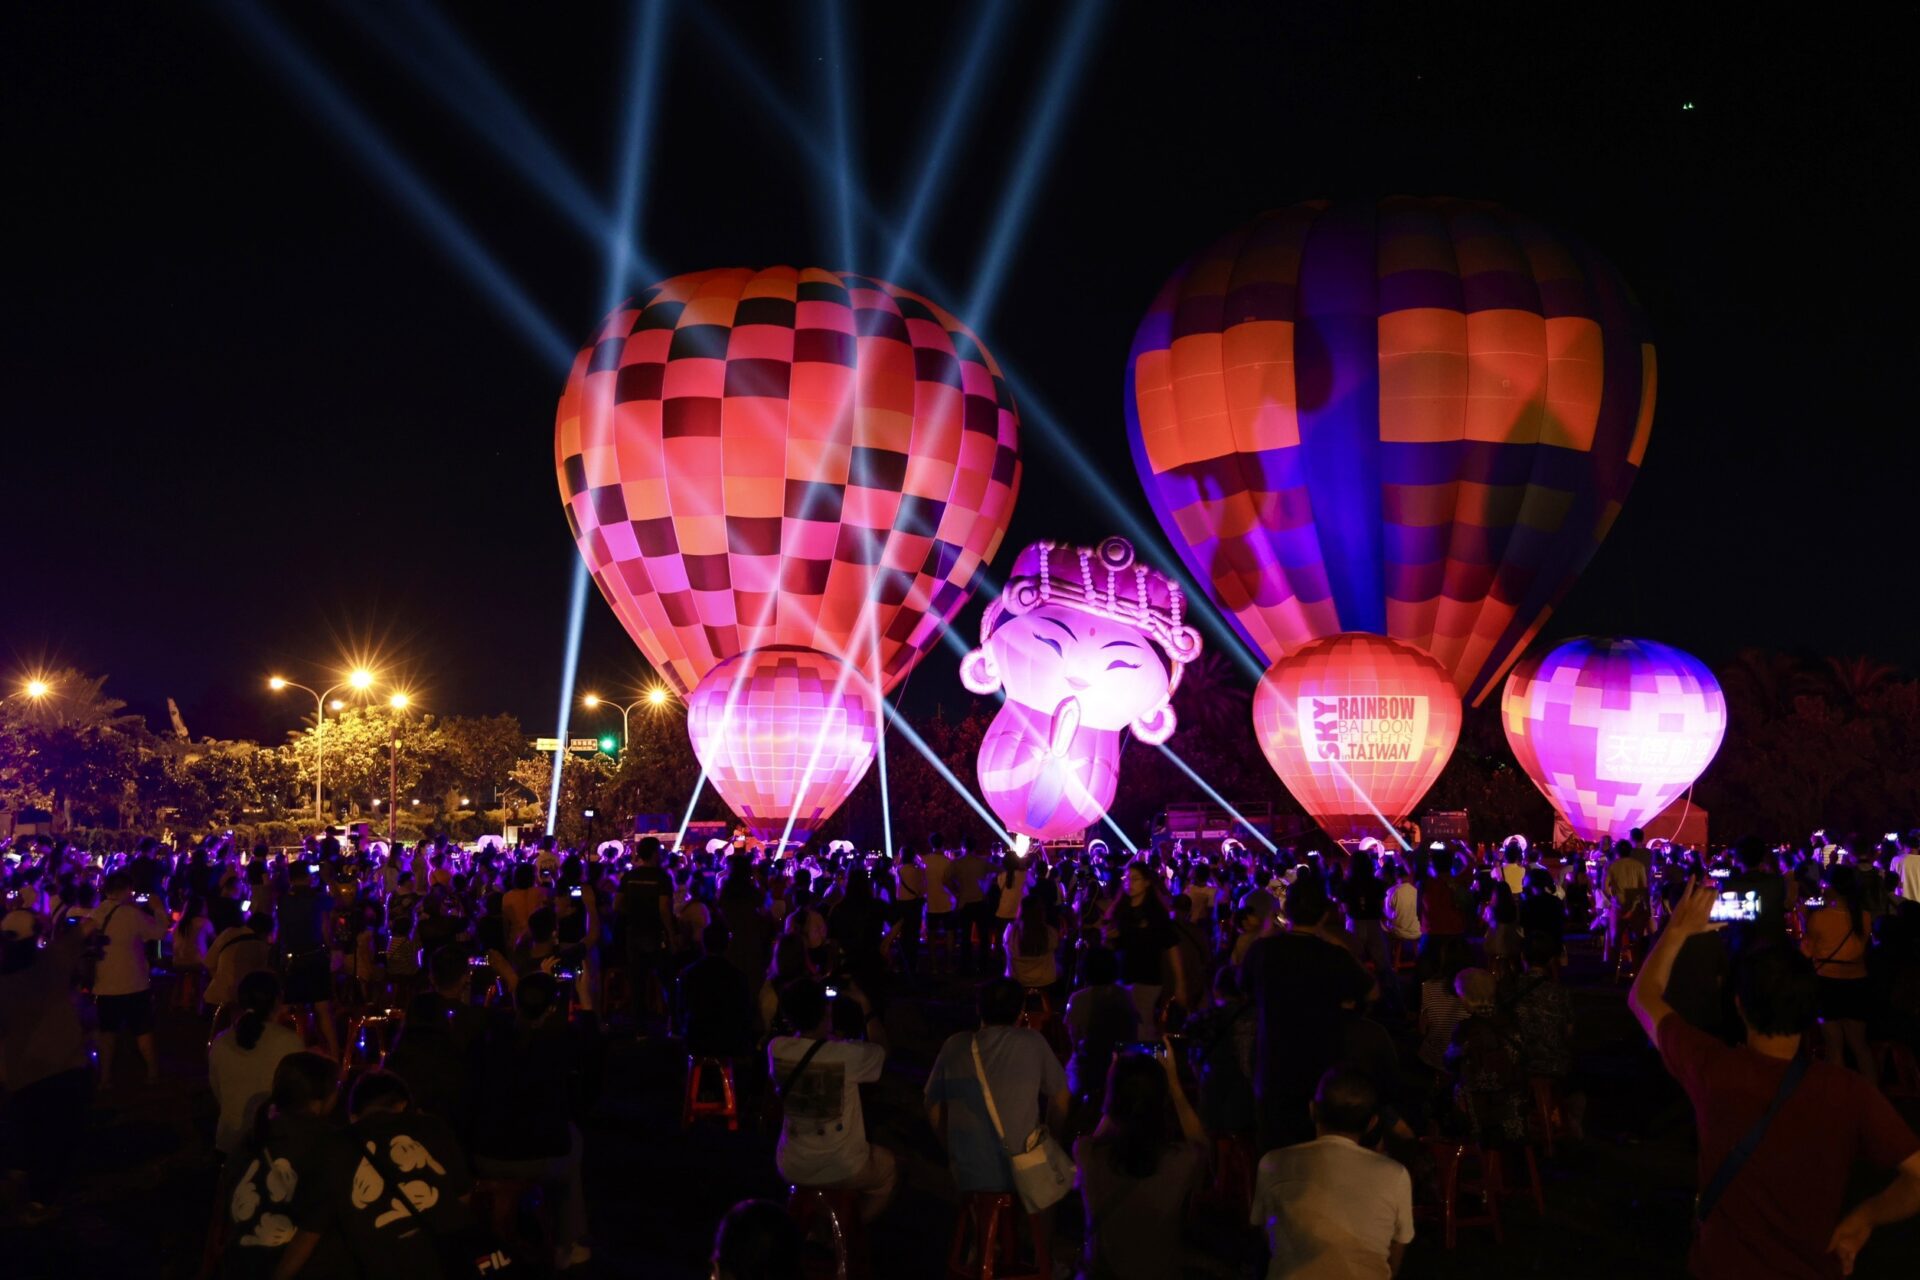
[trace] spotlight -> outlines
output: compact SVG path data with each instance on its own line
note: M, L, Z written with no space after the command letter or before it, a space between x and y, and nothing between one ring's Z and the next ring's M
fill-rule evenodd
M355 670L350 674L348 682L351 687L357 690L365 690L373 684L375 677L370 671L361 668Z

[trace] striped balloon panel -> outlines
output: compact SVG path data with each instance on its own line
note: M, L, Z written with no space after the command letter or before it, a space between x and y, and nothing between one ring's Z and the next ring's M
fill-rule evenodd
M1231 232L1173 273L1139 327L1129 361L1124 404L1135 464L1155 513L1192 571L1250 644L1273 661L1316 638L1351 630L1377 632L1421 647L1441 662L1462 694L1477 703L1499 679L1594 553L1619 512L1645 453L1654 399L1654 354L1636 307L1615 270L1582 245L1496 206L1456 200L1396 198L1376 203L1312 203L1277 210Z

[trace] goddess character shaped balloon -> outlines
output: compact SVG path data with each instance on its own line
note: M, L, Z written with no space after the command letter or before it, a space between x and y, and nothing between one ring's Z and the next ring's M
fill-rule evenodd
M1051 840L1080 831L1102 818L1115 793L1123 730L1148 743L1163 743L1176 728L1171 698L1185 666L1201 652L1200 635L1182 621L1185 603L1179 586L1165 574L1136 562L1131 543L1113 536L1094 549L1043 542L1027 547L1015 561L1013 578L983 617L981 646L962 660L962 682L975 693L1005 691L1006 700L978 749L978 776L988 803L1014 833Z

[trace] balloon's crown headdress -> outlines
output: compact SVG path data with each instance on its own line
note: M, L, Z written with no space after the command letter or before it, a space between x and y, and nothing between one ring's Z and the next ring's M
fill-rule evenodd
M1159 643L1172 665L1175 683L1184 665L1198 657L1202 643L1196 630L1184 624L1185 598L1180 585L1166 573L1137 562L1131 542L1114 535L1093 548L1043 541L1027 546L1015 560L1012 578L986 611L982 621L981 642L984 646L1003 617L1022 615L1044 604L1058 604L1138 628Z

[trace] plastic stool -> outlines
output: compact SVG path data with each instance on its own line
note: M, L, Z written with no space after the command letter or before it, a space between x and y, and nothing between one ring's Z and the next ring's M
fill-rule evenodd
M810 1236L815 1226L824 1219L832 1245L835 1264L833 1274L836 1280L856 1280L870 1274L864 1226L860 1211L861 1194L852 1190L806 1187L791 1185L788 1200L788 1213L804 1237Z
M1545 1217L1545 1207L1542 1183L1533 1147L1530 1143L1524 1149L1529 1185L1522 1187L1512 1187L1506 1184L1504 1173L1505 1163L1500 1150L1483 1151L1484 1180L1494 1197L1530 1196L1537 1216Z
M738 1131L738 1113L732 1062L724 1058L690 1056L688 1060L687 1082L683 1110L683 1128L691 1126L696 1119L705 1116L723 1116L730 1131ZM701 1098L701 1086L708 1069L717 1071L720 1079L721 1100L713 1101Z
M1030 1269L1018 1262L1017 1215L1024 1213L1011 1193L967 1192L958 1208L947 1267L948 1280L1051 1280L1053 1274L1050 1250L1036 1238L1036 1256ZM972 1263L966 1262L970 1237L977 1256Z

